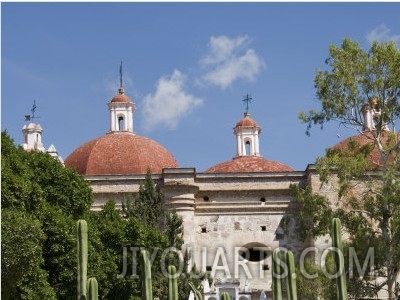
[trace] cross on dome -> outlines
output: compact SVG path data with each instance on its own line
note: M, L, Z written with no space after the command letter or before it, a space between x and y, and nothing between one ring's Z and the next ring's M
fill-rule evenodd
M247 94L245 94L247 95L243 97L245 98L241 101L245 102L246 108L245 115L249 114L249 103L250 103L252 99L251 95Z

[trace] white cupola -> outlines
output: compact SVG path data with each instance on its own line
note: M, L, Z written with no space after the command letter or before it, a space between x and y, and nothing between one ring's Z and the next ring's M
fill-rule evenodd
M364 104L361 110L361 112L363 115L363 131L372 131L377 129L379 121L378 121L381 117L381 111L380 108L379 110L378 99L374 97ZM389 130L387 123L383 123L381 126L381 130L385 131Z
M110 112L110 131L113 132L118 131L133 132L133 113L135 109L135 105L134 104L129 97L124 94L124 90L121 86L119 89L119 94L114 97L108 105L108 108Z
M236 135L237 143L237 157L244 156L260 156L259 145L259 134L261 133L261 129L258 125L254 120L250 118L249 112L244 113L244 118L239 121L234 128L234 134Z
M43 129L42 128L39 124L34 123L31 123L24 125L22 129L23 137L23 141L22 146L24 150L29 151L40 151L44 152L46 150L45 149L42 143L42 133Z

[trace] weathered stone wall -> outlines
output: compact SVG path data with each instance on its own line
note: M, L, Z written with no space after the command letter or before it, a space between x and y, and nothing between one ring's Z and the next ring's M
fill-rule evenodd
M292 250L299 257L301 251L306 245L296 240L293 234L293 223L288 228L282 220L295 209L293 205L289 190L290 184L301 184L305 179L305 172L271 173L204 174L196 173L195 169L189 168L180 169L165 169L163 174L154 176L154 180L161 188L165 196L166 209L175 208L183 218L185 247L190 247L193 255L193 261L197 267L205 271L211 270L213 277L217 279L230 278L240 280L240 288L243 289L247 277L252 290L271 290L271 252L277 247L283 247ZM97 177L93 176L88 179L91 184L95 200L93 209L100 209L108 199L114 199L119 207L124 200L137 194L140 185L144 180L144 176L121 176ZM247 249L261 251L266 255L256 261L245 261L241 254Z

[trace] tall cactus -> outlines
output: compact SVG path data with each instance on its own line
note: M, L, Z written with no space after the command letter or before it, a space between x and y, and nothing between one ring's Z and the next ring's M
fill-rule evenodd
M296 275L294 261L294 257L292 251L287 251L285 254L285 261L288 268L288 273L286 278L287 294L287 299L290 300L297 300L297 292L296 279Z
M93 277L88 279L88 286L87 290L88 296L88 300L98 300L98 284L96 278Z
M340 219L334 218L332 222L332 246L334 249L333 254L334 256L336 275L339 271L340 275L336 277L337 289L337 300L347 300L348 298L347 293L346 278L344 270L344 264L343 249L341 233L341 224Z
M194 283L189 282L189 285L194 293L195 299L196 300L203 300L203 296L201 292L192 284Z
M277 248L273 251L272 258L272 281L273 299L276 300L282 300L282 294L281 279L282 271L280 261L280 252L279 248Z
M151 263L150 263L148 251L142 248L141 253L143 258L144 266L143 271L144 269L144 275L142 279L142 299L145 300L153 300L152 282L151 273Z
M227 292L223 292L220 297L221 300L230 300L230 296Z
M87 224L85 220L77 220L77 253L78 263L77 267L78 271L77 288L77 296L78 300L83 300L87 299L87 268L88 246L88 229Z
M170 265L169 267L168 265L168 271L169 275L168 280L169 285L168 294L168 300L178 300L178 288L177 279L176 268L174 265Z

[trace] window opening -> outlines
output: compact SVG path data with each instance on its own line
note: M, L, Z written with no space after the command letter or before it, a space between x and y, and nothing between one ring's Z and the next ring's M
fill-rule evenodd
M244 154L249 155L250 155L251 152L250 151L251 148L249 147L251 146L250 141L246 141L245 144L245 146L246 150L245 148L246 153Z
M125 127L124 126L124 117L120 116L118 119L118 121L119 131L123 131Z

